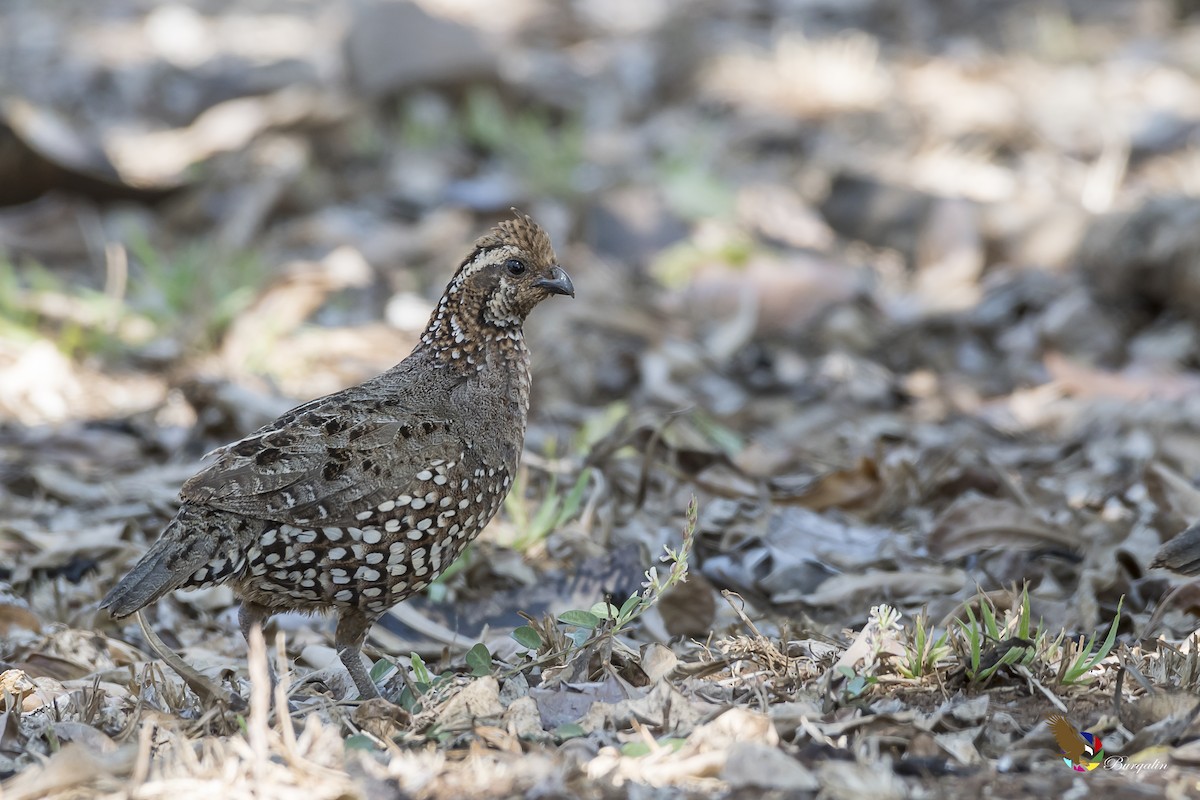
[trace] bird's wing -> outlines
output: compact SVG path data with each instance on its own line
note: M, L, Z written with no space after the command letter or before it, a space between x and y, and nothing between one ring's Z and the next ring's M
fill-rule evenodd
M414 476L439 459L447 461L459 458L463 446L448 420L433 415L414 413L383 402L346 404L352 397L333 395L299 407L240 441L215 451L218 459L183 485L182 500L252 517L297 525L336 527L355 524L355 515L402 493L406 485L417 483Z
M1063 715L1054 714L1047 718L1048 725L1062 751L1074 762L1079 762L1088 746L1087 742Z

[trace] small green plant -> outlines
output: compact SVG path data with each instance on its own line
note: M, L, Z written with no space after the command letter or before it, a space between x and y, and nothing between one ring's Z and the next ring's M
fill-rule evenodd
M1060 685L1085 684L1092 680L1087 674L1111 653L1115 645L1123 604L1123 597L1119 600L1117 610L1107 635L1099 648L1093 651L1097 638L1095 633L1085 641L1084 635L1079 636L1077 640L1066 640L1064 648L1065 632L1060 634L1052 648L1060 653L1059 668L1056 679Z
M677 752L686 744L687 740L683 738L670 736L665 736L649 741L638 740L627 742L621 746L621 752L624 756L637 758L665 750L672 752Z
M587 609L576 609L563 612L555 621L565 629L560 634L549 631L540 632L532 625L517 627L511 635L518 643L532 651L541 652L556 637L569 643L567 648L582 648L604 637L615 636L656 605L664 594L674 586L687 580L689 558L694 542L698 516L698 503L693 495L686 510L682 542L678 548L665 547L659 562L667 568L666 575L660 575L659 565L650 566L645 572L641 591L633 593L619 607L607 602L600 602ZM553 649L525 666L561 658L568 653L557 649Z
M836 671L848 680L842 688L843 699L854 700L859 698L872 686L878 684L879 680L877 676L861 673L857 673L851 668L847 666L842 666Z
M1015 664L1029 666L1037 652L1025 641L1013 639L998 641L984 653L989 657L982 659L980 651L980 637L973 630L972 637L971 662L967 669L967 677L973 683L986 683L1003 667ZM969 613L969 618L974 616Z
M657 181L668 205L681 217L694 220L731 217L736 205L736 193L731 183L720 176L716 166L719 156L717 139L700 132L696 132L681 143L677 143L660 158L655 169Z
M841 689L844 700L851 701L859 698L871 687L878 683L877 673L904 653L902 642L904 633L899 610L887 604L880 604L871 608L867 622L857 635L853 644L836 667L836 672L845 679Z
M988 598L981 594L980 615L977 620L971 606L966 607L967 621L958 620L960 631L965 639L967 660L964 670L970 683L986 683L1003 667L1019 663L1027 666L1034 661L1037 651L1034 643L1028 639L1031 630L1027 589L1024 589L1021 608L1002 628L996 617L995 610Z
M579 120L570 116L556 125L547 112L536 109L513 111L506 107L497 93L492 88L475 88L467 96L463 112L463 131L469 143L489 152L511 168L512 172L527 182L530 190L540 195L570 197L577 193L577 172L583 161L583 127Z
M465 658L467 665L474 677L481 677L490 674L492 662L492 655L484 643L476 643L468 652Z
M656 605L665 593L676 585L687 581L689 565L688 560L693 547L698 519L698 504L694 495L688 504L685 514L685 522L681 544L677 549L664 545L664 554L659 560L667 569L665 576L660 576L658 566L652 566L646 570L641 592L632 594L618 609L606 603L593 607L593 614L598 608L611 623L611 633L618 633Z
M215 345L220 335L240 312L249 305L266 275L264 266L254 253L228 253L198 240L169 254L158 251L144 236L133 236L128 243L129 251L140 271L130 282L130 302L142 310L165 332L176 333L186 342L204 349Z
M66 355L74 357L96 353L103 354L117 350L122 340L139 338L130 334L140 330L146 339L147 326L138 322L120 300L93 289L67 283L53 272L34 262L24 264L18 269L8 260L0 260L0 335L21 341L31 341L44 338L51 341Z
M755 244L750 238L742 234L732 234L719 244L702 243L692 240L683 241L666 248L657 255L650 268L651 273L665 286L672 288L681 288L688 285L698 270L711 264L721 264L738 269L743 268L755 253Z
M415 652L411 652L410 659L414 676L414 680L420 685L428 686L432 685L433 680L421 656Z
M522 553L543 540L552 532L576 516L582 507L585 492L591 477L591 469L583 469L571 489L564 495L559 495L557 475L551 474L549 485L540 504L531 515L526 504L526 471L519 470L510 491L504 501L505 511L518 533L511 546Z
M540 649L543 643L542 637L535 628L525 625L516 628L510 635L517 643L526 648L533 651Z
M1003 623L998 620L993 606L985 595L981 595L978 617L970 605L965 608L966 620L959 620L956 634L949 641L958 652L967 677L973 683L986 683L1002 668L1009 665L1037 668L1061 685L1089 683L1088 673L1110 655L1115 645L1123 601L1119 601L1117 611L1106 637L1097 645L1098 634L1069 640L1063 630L1051 641L1040 620L1035 625L1032 620L1028 586L1022 588L1019 605L1008 612Z
M452 674L447 672L437 676L432 675L421 657L415 652L411 652L410 657L412 673L412 681L407 684L400 694L397 703L406 710L414 714L420 713L424 707L423 699L430 693L436 691L450 682L453 678ZM490 663L490 653L488 657Z
M388 658L384 657L376 661L369 672L369 676L372 682L378 683L381 680L396 668L396 664Z
M906 678L913 679L924 677L934 672L938 664L947 658L953 652L949 642L950 634L948 630L935 638L936 633L925 612L916 615L911 631L905 631L907 639L904 656L896 668L898 673Z

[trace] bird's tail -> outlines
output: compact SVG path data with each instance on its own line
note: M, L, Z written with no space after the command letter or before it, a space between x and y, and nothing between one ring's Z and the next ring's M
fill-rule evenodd
M206 522L204 514L185 504L160 537L128 574L105 596L100 605L117 618L128 616L185 584L202 567L211 562L221 537Z

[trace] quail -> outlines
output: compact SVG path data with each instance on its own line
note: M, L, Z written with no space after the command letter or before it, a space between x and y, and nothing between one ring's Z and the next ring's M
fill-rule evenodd
M1193 524L1160 547L1150 565L1150 569L1166 569L1179 575L1188 576L1200 575L1200 522Z
M547 234L530 217L518 215L482 236L449 282L413 352L396 366L361 384L301 405L243 439L214 451L215 461L182 485L180 509L158 540L100 603L116 618L128 616L176 589L229 584L241 602L238 622L244 636L275 613L333 611L337 617L335 647L363 699L380 697L363 664L360 650L370 627L389 607L422 590L435 580L494 516L511 485L523 446L531 388L529 355L522 326L531 309L553 294L575 296L571 279L559 265Z

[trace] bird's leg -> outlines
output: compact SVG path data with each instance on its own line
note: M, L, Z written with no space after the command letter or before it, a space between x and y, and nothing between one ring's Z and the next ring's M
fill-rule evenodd
M341 660L345 666L359 691L361 699L366 700L381 697L378 689L371 679L362 661L361 648L374 621L357 609L348 609L341 612L335 634L335 647Z
M266 606L245 601L240 605L238 618L241 631L249 648L250 634L254 626L258 625L263 631L265 641L265 626L268 619L273 615L274 611ZM266 650L266 659L272 694L278 681L276 672L269 654L269 646Z

